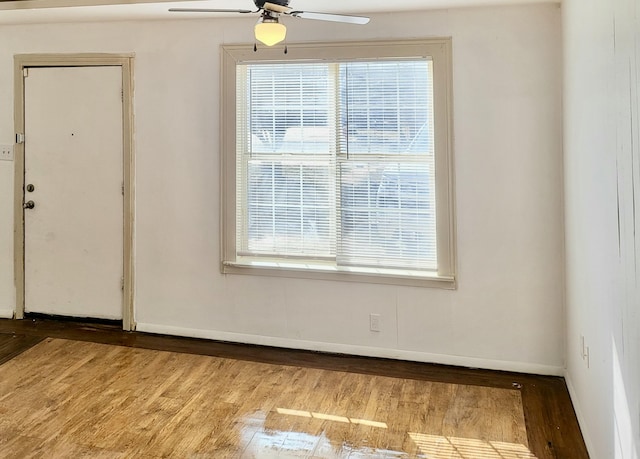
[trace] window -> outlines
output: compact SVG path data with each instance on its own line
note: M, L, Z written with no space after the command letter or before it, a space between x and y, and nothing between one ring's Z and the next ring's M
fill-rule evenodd
M277 49L262 49L256 53L244 46L223 46L223 112L222 116L223 196L223 272L371 281L398 284L454 287L454 262L450 138L450 43L449 39L391 42L290 45L287 56Z

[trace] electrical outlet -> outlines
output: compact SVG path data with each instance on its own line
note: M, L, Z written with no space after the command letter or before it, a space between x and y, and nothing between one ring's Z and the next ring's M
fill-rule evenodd
M377 332L381 331L380 330L380 314L376 314L372 313L370 315L370 331Z
M591 364L591 362L589 362L589 346L587 346L586 348L585 346L585 351L584 362L587 366L587 369L589 369L589 367Z
M588 370L590 367L590 352L589 347L586 343L586 341L584 335L580 335L580 342L581 356Z
M0 160L11 161L13 161L14 157L14 152L13 145L0 145Z
M588 370L590 367L590 353L589 346L586 346L585 349L585 354L583 357L584 360L587 368Z

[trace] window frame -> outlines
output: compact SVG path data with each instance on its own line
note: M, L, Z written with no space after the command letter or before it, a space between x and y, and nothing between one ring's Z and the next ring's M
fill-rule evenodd
M221 271L225 274L248 274L265 276L364 282L452 289L456 289L454 195L453 180L452 117L452 84L451 37L414 40L325 43L302 43L288 44L288 53L284 54L281 47L261 48L255 53L251 45L221 45L221 129L220 133L221 163ZM438 267L437 272L417 272L413 270L325 266L320 263L294 262L244 262L236 260L236 65L268 61L274 63L297 61L309 62L398 59L415 57L432 59L433 65L435 154L436 230Z

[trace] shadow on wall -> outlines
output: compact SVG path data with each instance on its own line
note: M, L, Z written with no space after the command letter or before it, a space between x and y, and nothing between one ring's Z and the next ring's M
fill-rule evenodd
M615 455L615 459L636 459L640 457L634 441L634 428L632 419L637 419L640 423L640 412L636 412L636 416L632 416L630 403L624 377L621 369L619 352L614 338L612 336L612 357L613 367L612 371L613 379L613 419Z

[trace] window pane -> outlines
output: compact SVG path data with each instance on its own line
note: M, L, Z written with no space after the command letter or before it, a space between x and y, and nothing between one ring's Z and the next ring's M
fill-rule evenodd
M330 94L328 66L319 64L271 64L249 66L248 81L247 115L251 134L248 152L261 153L327 153L330 148L331 139L335 138L331 130L327 127L331 101Z
M349 162L340 162L340 214L341 218L338 262L345 265L400 267L415 269L435 270L437 266L435 230L435 206L433 180L433 171L426 162L401 163L397 162Z
M427 60L414 61L376 62L355 62L340 64L340 108L341 130L340 148L342 153L355 154L364 153L387 154L433 154L433 117L432 62Z
M247 240L247 250L254 254L266 254L328 256L333 253L334 239L332 220L332 191L329 168L326 164L290 161L269 161L251 160L248 165L247 210L248 223Z

